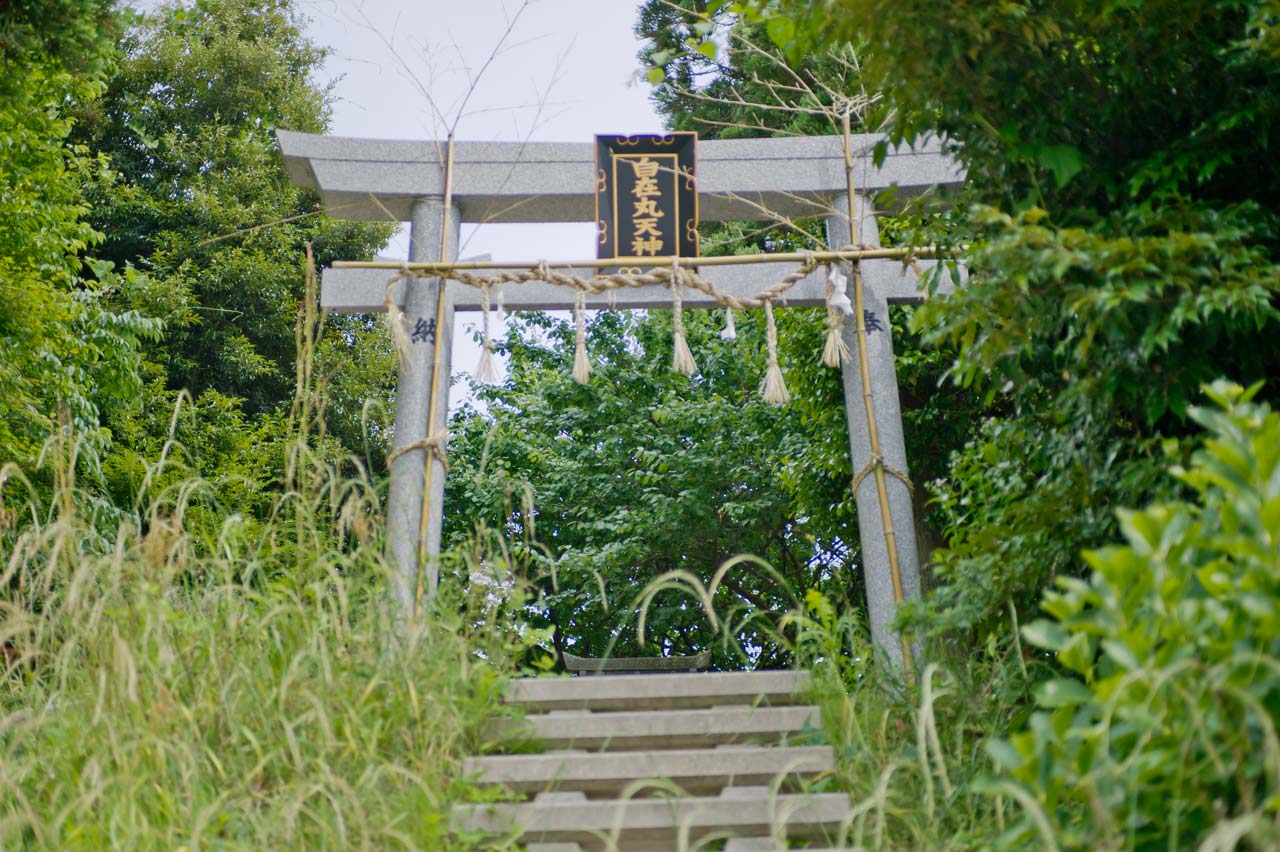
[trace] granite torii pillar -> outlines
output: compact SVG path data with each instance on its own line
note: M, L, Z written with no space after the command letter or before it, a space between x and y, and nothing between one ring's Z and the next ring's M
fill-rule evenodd
M416 278L408 280L402 304L411 351L403 364L398 383L393 448L398 451L418 443L432 434L441 434L446 430L454 316L451 288L440 287L438 279ZM413 612L419 593L431 599L437 590L446 470L442 461L423 447L400 452L392 462L387 508L388 540L396 568L392 596L401 615ZM413 202L410 223L410 261L419 262L439 261L443 235L450 260L456 259L460 233L461 212L455 204L446 213L442 199L426 199ZM440 355L434 427L429 427L431 390L435 376L437 347ZM424 495L428 461L431 466L430 490ZM425 565L418 564L421 553L427 556ZM445 301L441 312L439 298L443 293Z
M862 475L854 491L869 621L874 643L899 664L903 663L903 648L892 625L899 604L889 558L889 539L884 526L875 478L870 472L873 459L854 318L847 318L842 334L851 358L842 364L842 378L849 438L852 476ZM887 299L878 283L903 275L902 265L897 261L862 260L864 318L873 413L877 424L881 456L886 469L907 475L908 467ZM920 593L920 569L911 486L893 474L885 482L903 601ZM832 249L848 245L850 233L848 214L848 195L840 195L832 205L837 214L827 219L827 240ZM854 208L860 245L880 246L878 224L869 199L859 198ZM853 302L853 276L846 264L848 295Z

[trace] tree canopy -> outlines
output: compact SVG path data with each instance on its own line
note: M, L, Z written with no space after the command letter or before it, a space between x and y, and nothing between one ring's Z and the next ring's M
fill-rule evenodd
M1205 382L1223 374L1247 383L1274 376L1278 359L1276 171L1264 167L1280 104L1273 21L1265 2L1142 4L1028 2L948 5L842 0L834 3L709 3L708 14L736 11L795 61L850 42L860 58L861 85L884 94L870 118L884 123L891 139L912 142L937 133L967 168L967 187L950 215L925 219L903 236L966 248L971 285L916 312L913 323L927 345L954 347L948 378L1005 408L953 461L934 493L949 544L933 568L945 582L913 615L922 630L986 630L999 621L1008 597L1032 608L1049 577L1081 568L1075 554L1116 534L1113 508L1157 495L1164 439L1186 442L1195 431L1186 414Z
M573 382L564 352L573 339L572 327L539 314L515 321L498 349L509 357L509 376L501 386L474 388L481 408L470 407L455 416L448 504L454 537L465 536L476 519L531 545L544 593L542 604L556 631L557 647L586 656L640 654L633 605L641 589L668 572L684 571L706 584L724 561L743 553L765 558L772 570L752 561L727 574L716 601L731 616L727 648L698 605L683 593L665 593L656 600L647 619L648 643L672 655L714 649L722 665L742 666L737 644L748 646L760 664L780 665L785 653L768 634L770 623L738 626L747 606L766 616L788 611L805 589L820 587L842 601L857 584L848 572L854 551L843 532L850 510L843 434L823 434L801 409L769 406L759 397L763 329L755 318L738 317L736 341L719 337L721 312L687 314L689 343L700 371L693 379L671 370L672 325L669 314L601 312L589 323L589 349L594 366L588 385ZM831 509L809 514L805 508L821 501Z
M75 141L110 164L109 177L92 186L86 220L105 236L97 251L102 260L128 271L134 284L113 294L116 305L164 322L166 334L146 351L144 403L119 412L111 427L129 437L111 462L113 489L124 499L141 466L167 439L176 392L190 392L193 404L177 423L184 442L183 464L245 497L279 479L286 460L281 444L297 378L297 333L304 278L302 251L310 243L320 265L335 257L368 257L388 239L392 226L343 222L319 215L318 198L294 186L283 168L273 131L280 127L320 132L328 118L328 91L314 79L325 52L304 35L302 18L290 3L219 0L190 6L163 6L134 20L120 40L119 53L101 96L78 104ZM388 400L394 373L389 344L367 319L345 318L328 323L316 350L332 404L328 431L347 452L363 455L365 446L364 400ZM354 355L370 370L336 371L335 364Z
M280 126L321 131L328 117L328 90L314 78L325 52L307 38L293 4L212 0L191 6L162 5L147 13L125 12L100 3L61 3L39 15L30 4L13 4L0 14L3 50L27 70L0 85L0 187L0 348L0 458L33 468L60 421L81 438L84 470L101 490L107 515L134 502L149 459L167 455L167 482L198 473L230 507L263 512L286 466L284 442L297 381L304 246L312 244L318 259L368 256L385 242L394 226L347 223L320 216L317 197L294 186L284 171L273 133ZM330 321L313 347L326 402L328 451L363 456L384 439L379 416L367 419L365 400L390 401L394 371L390 343L369 317ZM364 370L336 370L347 358L359 361ZM175 435L182 440L176 453L164 449Z

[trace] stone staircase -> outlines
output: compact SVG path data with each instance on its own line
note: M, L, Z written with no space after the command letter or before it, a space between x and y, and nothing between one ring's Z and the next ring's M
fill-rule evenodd
M492 733L506 742L535 741L545 749L542 753L497 755L468 759L463 772L478 781L504 786L518 801L455 807L452 822L458 831L506 835L518 829L529 852L681 852L688 849L751 852L800 848L830 850L851 810L848 796L841 792L812 792L807 787L834 768L830 746L800 744L819 727L818 708L803 703L810 684L808 672L771 671L692 674L647 674L515 680L509 686L505 701L524 709L525 719L500 722Z

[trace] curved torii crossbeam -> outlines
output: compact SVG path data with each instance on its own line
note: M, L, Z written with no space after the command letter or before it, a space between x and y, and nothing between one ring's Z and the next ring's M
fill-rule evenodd
M454 261L461 222L592 222L594 218L594 149L590 143L455 142L449 209L446 213L445 143L354 139L278 131L286 168L297 185L318 190L327 214L339 219L411 222L410 261L438 262L442 235ZM698 190L701 221L776 221L780 218L826 218L829 246L847 245L849 203L843 136L814 137L702 141L698 148ZM861 261L868 334L867 357L883 464L903 473L908 471L887 304L921 301L917 270L931 261L908 267L895 260ZM869 155L883 137L855 134L860 243L879 246L878 225L869 201L875 193L895 186L898 200L963 182L963 172L936 141L917 150L891 149L878 167ZM403 613L412 611L419 580L419 516L424 496L425 448L402 453L392 463L388 510L389 540L399 571L394 595ZM855 491L872 637L883 652L902 663L903 647L891 627L896 604L876 489L871 477L862 478ZM435 367L430 342L423 338L400 374L395 422L395 448L409 447L445 430L448 404L439 405L430 429L428 397ZM323 309L342 313L383 311L388 275L385 269L324 269L321 300ZM844 340L853 356L842 368L853 471L863 470L872 461L854 330L846 323ZM919 563L911 495L905 482L890 477L888 499L893 527L907 533L896 538L903 595L919 594ZM760 291L795 269L794 264L705 267L702 274L719 289L744 297ZM438 581L445 473L442 461L432 459L423 587L433 595ZM507 309L568 309L574 294L553 285L531 283L512 288L504 295ZM402 281L392 295L411 323L438 315L437 287L422 278ZM444 322L433 332L442 336L442 375L448 377L454 310L479 310L481 295L476 288L450 283L445 289ZM587 307L669 307L670 291L658 286L616 291L615 298L589 297ZM826 305L825 276L818 269L786 293L788 305ZM691 290L684 295L684 307L714 307L707 296Z

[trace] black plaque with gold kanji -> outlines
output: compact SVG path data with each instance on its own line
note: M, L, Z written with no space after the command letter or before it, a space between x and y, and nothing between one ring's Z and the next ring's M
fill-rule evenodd
M696 179L696 132L682 132L663 135L596 136L596 214L598 233L598 259L618 259L621 264L639 259L698 256L698 217Z

